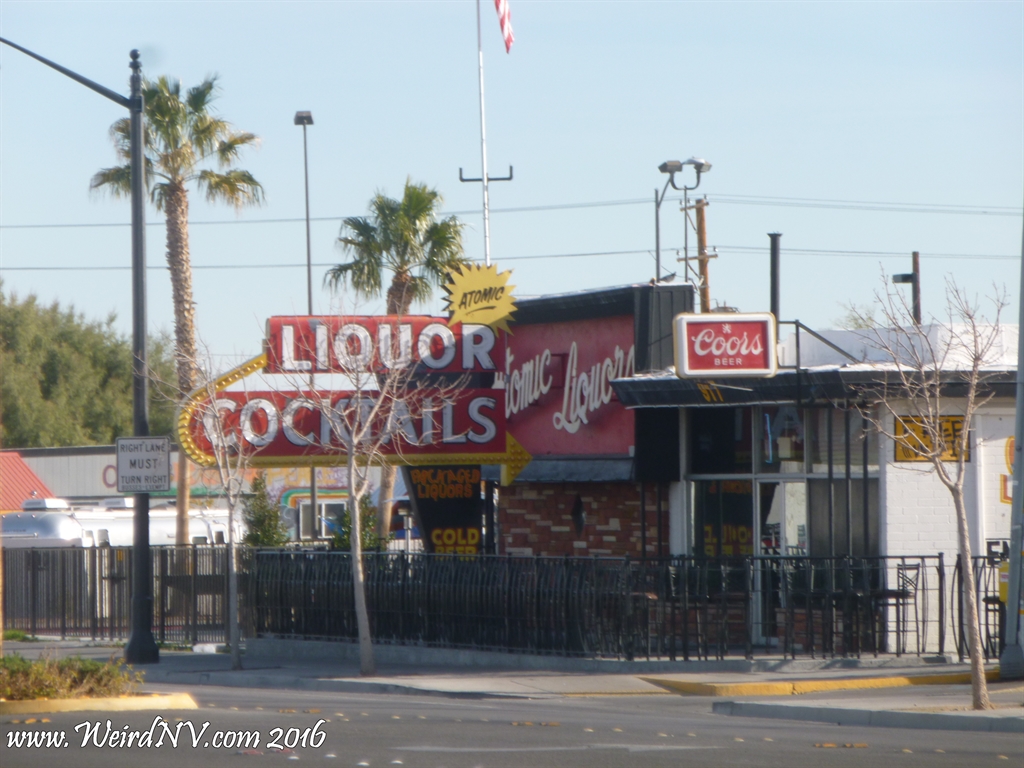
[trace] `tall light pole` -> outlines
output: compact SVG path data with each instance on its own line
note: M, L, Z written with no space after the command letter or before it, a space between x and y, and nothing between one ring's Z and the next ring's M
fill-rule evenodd
M702 159L691 158L686 161L666 161L659 166L659 171L670 176L660 193L655 188L656 233L656 267L655 282L660 282L661 276L660 227L660 208L670 184L674 190L684 191L684 214L688 209L688 192L696 189L700 183L701 174L711 170L711 164ZM696 172L696 183L691 187L678 187L674 179L675 174L682 172L686 165L693 166ZM688 280L688 223L684 230L684 250L686 275Z
M1 37L0 42L22 52L129 110L130 118L131 212L133 336L133 431L136 438L149 436L147 358L146 341L147 329L146 306L145 205L145 175L143 141L144 125L141 67L138 50L130 51L130 96L126 97ZM125 652L126 662L136 664L155 663L159 661L159 652L151 629L153 612L149 534L149 493L135 493L134 499L133 577L132 586L132 630Z
M1005 644L1000 660L1000 675L1002 679L1024 679L1024 638L1021 631L1021 625L1024 618L1024 334L1020 334L1024 326L1024 292L1019 296L1018 350L1016 380L1016 399L1015 436L1012 487L1008 600L1005 609ZM1020 285L1024 291L1024 232L1022 232L1022 245Z
M313 315L312 271L311 264L311 245L310 222L309 191L307 136L306 127L313 124L313 119L310 111L296 111L293 124L302 126L303 132L303 142L305 185L305 213L306 235L307 279L308 314Z
M312 125L313 119L310 111L296 111L293 124L302 126L303 134L303 143L305 194L306 255L307 265L307 283L308 315L313 316L313 307L310 218L307 133L307 126ZM310 465L310 503L315 527L318 516L317 481L315 465ZM310 388L312 393L314 383L314 374L311 368L310 379ZM297 524L297 531L301 539L301 514Z

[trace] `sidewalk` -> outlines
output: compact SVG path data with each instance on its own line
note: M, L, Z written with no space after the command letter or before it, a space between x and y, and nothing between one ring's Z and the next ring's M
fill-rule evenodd
M582 660L379 646L377 676L361 677L350 645L293 641L254 642L243 660L244 670L232 670L228 654L161 651L160 664L143 666L147 685L251 687L366 694L378 693L474 698L545 699L596 696L688 696L708 702L711 712L724 715L894 727L1024 733L1024 681L1000 682L991 670L990 694L996 709L977 713L970 709L969 669L966 664L916 658L787 660L780 657L760 657L755 665L743 659L693 662L629 662ZM123 650L68 641L5 644L5 651L33 657L47 653L104 659ZM573 662L587 662L584 669L572 670Z

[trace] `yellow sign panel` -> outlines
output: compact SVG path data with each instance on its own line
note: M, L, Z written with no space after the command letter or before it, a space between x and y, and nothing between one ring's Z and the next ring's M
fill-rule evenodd
M498 272L496 266L466 265L459 271L453 271L443 288L447 295L445 310L451 313L450 322L454 324L461 322L485 325L497 330L509 331L509 324L515 305L512 290L515 286L507 284L512 271Z
M922 417L903 416L896 418L895 462L928 462L934 450L931 436L925 426L926 422ZM941 451L939 457L941 461L957 461L959 443L963 430L963 416L941 416L939 420ZM967 442L964 460L970 462L970 446Z

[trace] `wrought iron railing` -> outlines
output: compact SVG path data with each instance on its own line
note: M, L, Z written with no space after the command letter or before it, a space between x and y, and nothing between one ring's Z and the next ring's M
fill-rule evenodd
M954 571L942 556L851 558L786 557L627 559L518 557L470 557L392 553L368 554L363 561L374 642L614 658L723 658L729 655L843 656L885 653L926 655L953 652L949 589ZM255 552L247 600L251 632L261 635L353 640L357 637L350 558L346 553ZM981 580L979 590L986 590L992 581Z
M769 557L629 559L435 555L399 552L365 554L364 567L373 639L380 643L612 658L706 659L761 654L796 656L861 656L867 654L966 654L962 586L958 566L941 556L854 558ZM37 635L122 640L129 636L132 579L131 548L8 549L4 553L4 625ZM352 640L357 636L349 554L318 550L255 550L239 548L240 619L243 635ZM228 590L226 547L153 547L154 634L158 641L187 644L224 642ZM987 658L999 656L1001 628L997 564L987 558L975 558L980 627Z
M130 547L97 547L93 548L46 548L4 549L4 623L6 629L20 629L30 634L99 640L125 640L131 632L132 552ZM227 599L227 547L188 546L184 547L154 547L151 551L153 561L154 635L161 642L188 644L207 642L224 642Z

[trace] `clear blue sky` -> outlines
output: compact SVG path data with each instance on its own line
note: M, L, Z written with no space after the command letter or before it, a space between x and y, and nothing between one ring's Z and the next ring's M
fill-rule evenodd
M506 56L491 0L482 4L489 160L493 176L515 166L515 181L492 185L492 256L502 269L512 268L519 296L647 281L654 273L653 189L665 180L656 168L663 160L702 156L714 165L699 187L709 197L708 238L720 256L711 266L712 298L747 311L768 309L768 231L783 232L782 316L828 328L849 303L868 305L884 273L909 271L911 250L922 251L925 314L941 310L943 278L948 274L979 295L1005 285L1012 301L1005 319L1016 323L1024 193L1024 2L510 2L517 42ZM126 94L130 48L140 48L145 74L178 76L187 86L218 72L223 91L216 107L236 126L262 136L262 146L242 159L268 192L266 206L241 213L192 198L191 241L200 336L222 363L258 353L265 317L307 309L301 130L292 123L295 110L313 111L309 139L313 264L328 265L343 259L334 244L341 217L362 214L376 189L397 196L407 176L439 188L449 210L465 218L467 253L483 255L479 184L459 184L457 170L480 174L474 2L0 2L0 35ZM117 311L119 330L131 331L128 203L89 193L89 178L116 161L106 132L123 110L24 55L3 46L0 55L0 270L5 291L71 305L95 320ZM148 210L150 328L173 328L160 213ZM663 261L672 271L684 221L672 193L662 208ZM326 265L314 270L316 308L375 311L320 288ZM440 312L439 298L421 310Z

